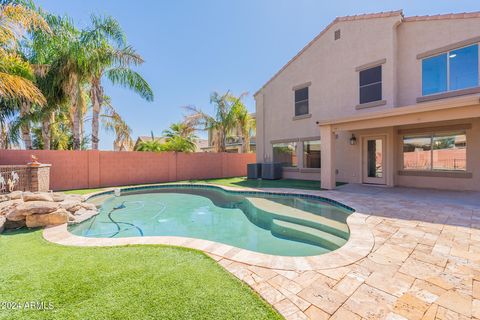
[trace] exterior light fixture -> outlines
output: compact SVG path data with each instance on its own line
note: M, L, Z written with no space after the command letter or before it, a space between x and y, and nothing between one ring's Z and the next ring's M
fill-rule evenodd
M350 145L356 145L357 143L357 139L353 133L349 141L350 143Z
M456 54L451 54L450 53L449 58L454 58L458 55Z

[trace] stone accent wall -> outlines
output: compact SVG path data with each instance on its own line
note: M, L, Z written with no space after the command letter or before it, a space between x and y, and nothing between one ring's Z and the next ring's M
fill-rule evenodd
M50 170L51 164L42 164L39 166L28 166L29 176L29 191L35 192L39 191L40 192L46 192L50 190Z
M15 191L27 191L38 192L36 191L46 192L50 190L50 172L51 164L40 164L38 165L0 165L0 194Z

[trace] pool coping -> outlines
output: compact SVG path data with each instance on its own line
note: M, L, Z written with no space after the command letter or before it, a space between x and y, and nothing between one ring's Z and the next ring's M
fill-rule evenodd
M271 255L252 251L208 240L194 238L171 236L154 236L119 238L93 238L77 236L69 232L66 224L46 227L43 233L44 239L53 243L69 246L100 247L107 246L122 246L126 245L157 244L184 247L195 249L227 259L245 264L273 269L299 271L330 269L341 267L352 264L368 255L374 247L374 235L365 222L369 215L355 211L347 219L347 224L350 230L350 236L347 242L339 249L317 256L294 257ZM160 187L185 186L210 187L232 192L249 193L257 193L291 195L316 198L354 210L354 208L331 199L306 193L302 193L296 188L294 192L280 191L273 192L256 189L236 188L210 184L159 184L146 186L119 188L128 191ZM117 188L110 188L101 191L85 195L86 199L113 192Z

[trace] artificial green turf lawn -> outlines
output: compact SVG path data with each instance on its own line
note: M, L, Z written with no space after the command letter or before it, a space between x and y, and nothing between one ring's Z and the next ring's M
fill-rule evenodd
M235 177L233 178L210 179L204 180L193 180L173 182L174 183L207 183L235 187L262 188L291 188L309 190L320 190L320 181L306 180L285 179L275 180L249 180L244 177ZM103 190L104 189L81 189L79 190L69 190L64 193L86 194ZM337 182L337 187L346 183Z
M282 319L279 315L246 285L221 268L217 263L201 252L189 249L150 245L101 248L66 247L49 243L42 238L40 230L30 231L6 232L0 236L0 303L11 301L19 302L34 301L52 302L55 309L48 311L25 311L0 310L0 319L136 319Z

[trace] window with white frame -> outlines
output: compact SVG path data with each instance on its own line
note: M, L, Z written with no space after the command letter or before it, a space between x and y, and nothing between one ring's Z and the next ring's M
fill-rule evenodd
M423 96L457 90L477 87L479 84L479 67L478 44L474 44L469 46L457 49L423 59L422 62L422 94Z
M455 132L453 133L438 133L417 135L403 136L403 170L446 171L466 171L466 132Z

